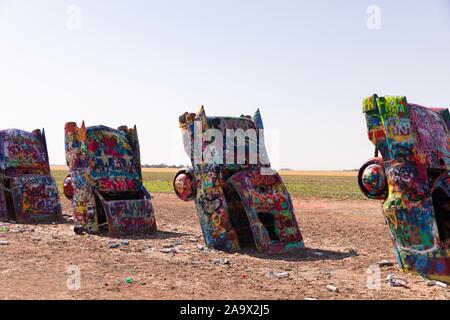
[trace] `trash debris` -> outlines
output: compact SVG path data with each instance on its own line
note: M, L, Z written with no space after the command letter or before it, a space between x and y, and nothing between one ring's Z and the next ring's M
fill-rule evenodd
M394 278L389 281L389 285L393 287L403 287L408 288L407 283L406 281L399 279Z
M389 267L394 266L394 263L390 261L386 260L383 260L379 262L378 265L380 267Z
M74 233L78 235L82 235L85 231L83 226L77 226L73 227L73 229Z
M124 240L120 243L123 245L127 246L131 243L127 240Z
M9 228L5 226L1 226L0 228L0 232L5 233L9 232Z
M316 252L313 254L317 257L321 257L325 255L324 253L320 252Z
M172 248L164 248L159 251L162 253L168 254L173 253L177 253L177 250L175 248L171 247Z
M7 241L2 241L4 240L0 241L0 245L9 245L9 242Z
M193 267L199 267L200 266L200 262L198 261L192 261L190 262Z
M125 280L125 282L126 284L131 285L133 283L133 279L131 277L127 277Z
M307 301L316 301L319 299L305 297L304 300Z
M189 238L189 242L193 242L192 243L200 241L196 238Z
M10 233L14 233L18 234L20 233L24 233L28 230L24 229L13 229L9 230ZM35 231L31 231L29 232L33 232Z
M439 286L437 287L446 288L449 286L447 284L439 281L433 280L429 281L428 280L427 285L430 287Z
M387 279L389 286L396 287L400 287L409 288L409 286L407 284L407 280L404 278L395 277L395 275L391 274L387 277L386 281Z
M269 272L268 275L270 277L274 277L280 279L285 279L290 277L289 273L287 272L278 272L280 273Z
M202 245L198 245L197 248L198 250L203 251L205 250L205 247Z
M212 262L217 265L229 265L231 264L229 260L227 259L213 259Z
M114 241L108 241L108 245L110 249L115 249L120 247L120 244Z
M341 292L340 291L339 288L336 287L331 285L327 285L326 289L330 292L337 293Z
M281 273L276 273L274 274L276 278L281 279L285 279L290 277L290 274L287 272L283 272Z
M154 247L153 249L151 245L145 245L142 250L146 252L155 251L155 250Z

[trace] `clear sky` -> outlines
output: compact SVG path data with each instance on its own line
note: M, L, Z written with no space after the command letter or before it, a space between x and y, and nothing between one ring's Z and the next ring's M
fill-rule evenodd
M114 127L124 124L138 126L143 163L184 164L188 162L181 144L181 134L178 127L178 116L185 111L195 112L203 103L207 114L235 116L250 114L260 107L267 131L278 132L280 143L269 148L269 156L277 162L277 166L298 169L325 170L358 168L374 151L367 137L361 102L363 97L375 93L382 95L406 95L409 101L430 106L450 106L450 0L347 1L189 0L142 1L96 0L10 0L0 0L0 128L19 128L27 130L45 127L51 163L65 164L63 127L65 122L85 120L87 125L103 124ZM369 5L377 5L381 10L381 29L371 31L367 26ZM67 22L73 15L67 11L69 5L77 5L81 10L81 29L68 28Z

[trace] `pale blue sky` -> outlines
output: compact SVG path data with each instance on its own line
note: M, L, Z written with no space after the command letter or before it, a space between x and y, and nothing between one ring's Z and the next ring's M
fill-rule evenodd
M115 127L124 124L138 126L143 163L188 163L181 144L181 134L178 128L178 116L185 111L196 111L201 104L205 104L206 114L236 116L253 113L259 106L268 131L278 130L280 137L279 154L275 156L276 146L269 151L269 157L276 158L278 166L300 169L343 169L356 168L374 152L367 138L361 103L363 97L372 93L406 95L411 102L433 106L450 106L450 1L399 1L276 1L260 0L196 1L40 0L0 1L0 128L20 128L28 130L45 126L51 162L59 165L65 162L63 126L65 122L85 120L87 125L102 124ZM81 8L81 31L66 28L67 6L73 4ZM366 26L368 6L373 4L381 7L381 30L369 30Z

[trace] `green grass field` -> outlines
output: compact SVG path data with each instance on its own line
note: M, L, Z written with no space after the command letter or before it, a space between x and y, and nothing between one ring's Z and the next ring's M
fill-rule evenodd
M344 200L349 199L365 199L358 187L357 178L353 176L334 176L322 175L324 176L316 175L282 175L284 181L291 195L295 197L306 198L320 198Z
M365 199L359 190L355 176L343 175L334 175L315 173L310 175L307 173L303 172L300 174L281 174L292 196L303 198L319 198L344 200L349 199ZM143 175L144 184L150 193L173 193L172 180L175 174L172 172L145 172L144 170ZM64 170L52 170L52 173L61 192L64 177L67 175L68 171Z

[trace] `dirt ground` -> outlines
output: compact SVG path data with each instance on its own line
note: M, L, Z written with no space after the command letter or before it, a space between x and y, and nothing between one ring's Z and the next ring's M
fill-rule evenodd
M435 286L429 287L426 280L416 275L404 275L394 267L381 267L381 289L367 289L367 268L383 260L395 261L388 235L388 231L381 214L380 203L376 201L343 201L294 199L297 217L308 249L299 252L278 256L271 256L250 251L240 254L230 254L198 248L204 244L193 203L183 203L170 194L154 194L154 203L159 232L147 238L129 238L129 243L114 249L109 247L111 239L119 243L124 240L95 235L76 236L72 231L70 222L51 225L30 225L0 224L7 227L10 231L0 231L0 241L7 241L7 245L0 245L0 299L271 299L449 299L450 290ZM80 290L68 290L68 267L76 265L81 273ZM409 288L388 286L385 280L390 273L407 278ZM176 245L176 253L164 253L160 250L171 245ZM339 293L328 292L328 284L339 288ZM288 272L289 278L279 278L273 274ZM229 264L214 264L216 259L229 260ZM64 199L64 209L68 213L68 202ZM131 284L125 283L127 278L133 279Z

